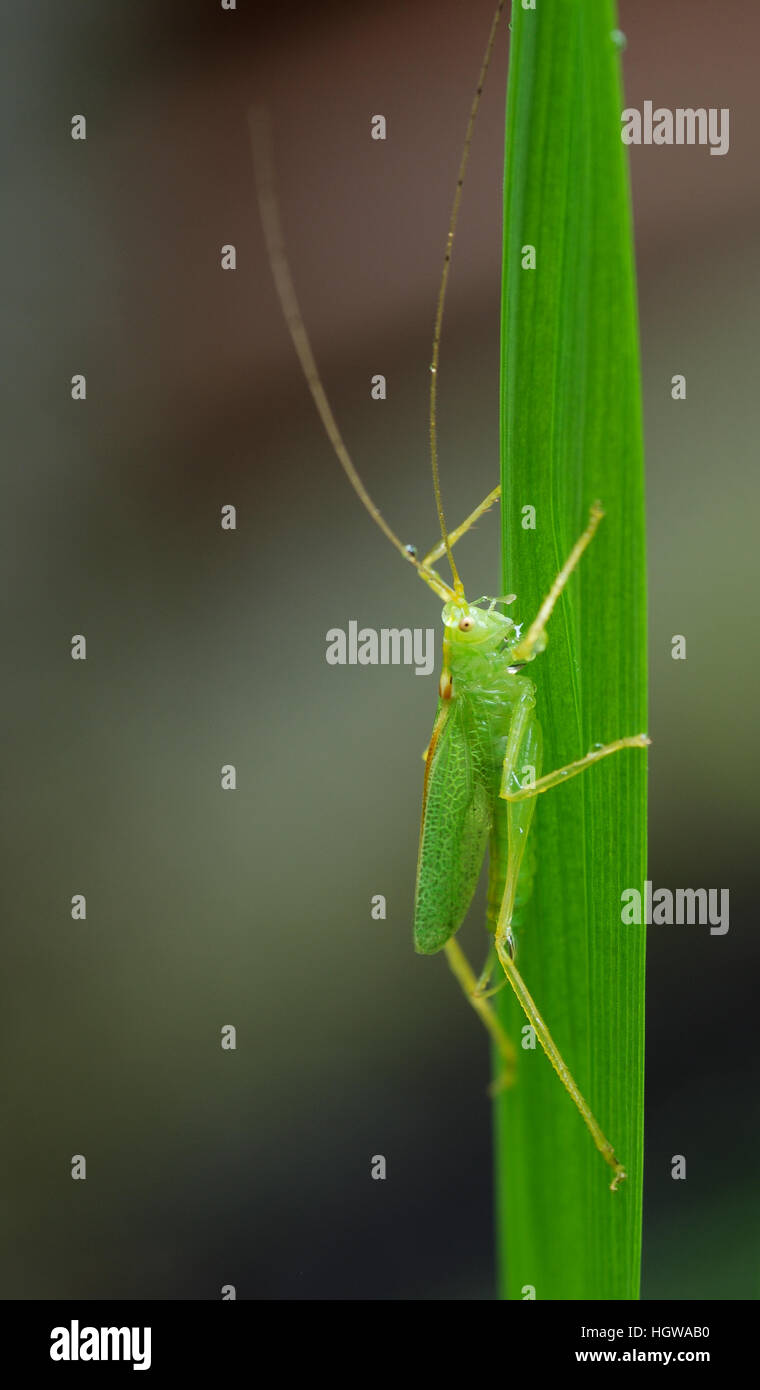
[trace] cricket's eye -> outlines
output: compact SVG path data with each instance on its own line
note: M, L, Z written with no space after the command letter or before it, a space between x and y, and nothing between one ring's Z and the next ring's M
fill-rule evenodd
M458 626L460 631L465 632L470 631L474 626L474 620L470 615L465 615L460 620Z

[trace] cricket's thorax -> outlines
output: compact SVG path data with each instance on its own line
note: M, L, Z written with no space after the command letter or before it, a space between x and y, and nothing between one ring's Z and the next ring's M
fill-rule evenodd
M511 653L521 637L519 629L510 618L494 610L485 610L462 603L448 602L443 611L444 628L444 679L447 683L447 698L466 703L470 735L484 740L498 759L500 741L506 738L515 704L530 683L524 675L510 670Z

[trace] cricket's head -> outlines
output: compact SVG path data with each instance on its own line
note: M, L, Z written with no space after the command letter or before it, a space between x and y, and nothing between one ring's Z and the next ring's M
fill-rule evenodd
M458 596L446 603L443 610L443 621L449 643L453 650L463 652L476 650L481 653L486 653L494 650L505 641L518 640L519 632L511 618L496 610L495 605L498 601L509 602L514 600L515 595L511 595L505 600L485 600L490 606L485 609L478 606L484 599L472 604L467 602L463 596Z

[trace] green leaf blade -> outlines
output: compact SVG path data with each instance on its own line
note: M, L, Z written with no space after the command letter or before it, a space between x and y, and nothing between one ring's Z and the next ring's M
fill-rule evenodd
M507 113L501 391L504 590L518 593L519 619L529 621L584 525L592 500L601 499L606 517L551 619L548 650L532 666L544 739L544 772L565 764L597 744L646 729L646 629L643 469L637 323L627 168L620 133L621 94L615 8L608 0L542 0L535 12L514 6ZM518 939L520 969L583 1093L628 1170L628 1180L616 1195L608 1191L610 1173L542 1051L522 1051L518 1085L498 1102L496 1122L497 1200L502 1296L520 1299L527 1284L542 1298L638 1298L643 1140L644 928L621 925L622 889L642 888L645 875L646 754L628 749L540 798L535 817L539 873ZM525 1018L506 990L499 1006L512 1036L520 1037ZM523 246L536 246L536 270L522 269ZM524 506L536 507L536 530L521 527Z

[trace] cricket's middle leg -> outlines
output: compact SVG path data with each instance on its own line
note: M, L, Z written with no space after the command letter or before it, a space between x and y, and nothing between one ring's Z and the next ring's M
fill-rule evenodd
M645 733L620 738L609 744L598 746L581 758L539 778L530 786L509 789L506 785L506 768L500 796L510 802L520 802L536 796L570 779L601 759L625 748L644 748L650 745L651 741Z

